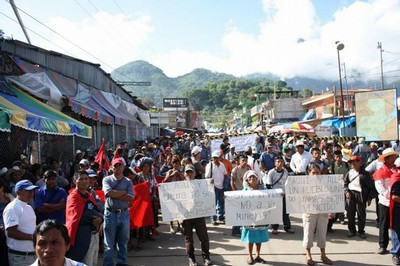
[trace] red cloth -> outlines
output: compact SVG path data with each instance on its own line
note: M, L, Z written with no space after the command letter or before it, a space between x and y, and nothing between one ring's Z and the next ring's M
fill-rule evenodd
M135 185L134 186L134 190L135 200L131 201L132 206L130 209L130 230L147 226L154 226L154 221L152 207L152 199L150 193L149 182L148 181Z
M110 167L110 163L107 156L106 155L105 149L104 138L102 139L102 143L97 154L95 158L95 163L96 161L99 165L99 170L102 170L103 168L108 171ZM104 167L103 165L104 163Z
M388 168L386 164L382 164L384 165L376 171L373 175L373 179L376 181L380 179L384 179L389 178L392 176L393 172Z
M88 192L85 193L89 196L88 199L83 198L77 189L72 190L68 196L66 206L66 225L70 239L71 246L74 246L77 230L78 230L79 222L82 216L86 202L91 201L97 208L97 204L92 194Z
M400 181L400 174L397 170L396 172L392 174L390 182L390 206L389 204L390 212L390 228L392 228L392 222L393 210L395 203L393 199L392 198L392 188L395 183Z
M94 190L96 194L100 199L102 202L103 203L105 203L105 195L103 190L96 190L98 189Z

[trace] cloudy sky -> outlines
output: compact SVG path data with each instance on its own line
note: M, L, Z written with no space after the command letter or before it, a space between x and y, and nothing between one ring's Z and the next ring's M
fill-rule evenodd
M83 0L59 0L55 1L35 0L15 0L32 44L49 50L53 50L99 64L107 72L134 60L145 60L163 70L166 75L173 77L185 74L196 68L206 68L211 70L240 76L256 72L272 72L285 79L297 75L316 78L338 79L338 67L336 41L343 43L345 47L340 53L341 62L345 63L347 79L380 79L380 50L376 48L378 42L382 42L385 79L400 77L400 0L366 0L362 1L346 0ZM0 0L0 27L7 37L26 41L8 0Z

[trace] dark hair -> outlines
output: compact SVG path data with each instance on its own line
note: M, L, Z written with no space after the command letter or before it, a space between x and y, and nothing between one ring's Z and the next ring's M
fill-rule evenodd
M320 167L317 163L313 162L311 162L307 165L306 172L309 173L310 173L313 168L315 168L319 170L321 173L321 169Z
M276 156L274 160L275 161L279 160L283 160L284 162L284 158L281 156Z
M46 179L52 177L57 177L57 173L53 170L47 170L44 174L43 176L45 180Z
M334 155L342 155L342 152L339 150L338 150L334 152Z
M82 175L87 175L88 177L88 172L87 174L86 170L79 170L75 172L73 176L73 180L79 179L77 178Z
M133 171L128 167L125 167L123 171L123 175L126 177L130 174L134 175Z
M35 229L33 236L33 242L34 246L36 246L37 235L42 235L46 232L51 229L55 229L59 231L61 234L64 240L66 245L70 245L70 238L68 234L68 231L65 225L54 219L47 219L38 224L36 228ZM61 255L63 254L58 254Z
M90 168L94 170L95 171L97 171L99 168L99 163L97 162L93 162L92 164L91 162Z
M32 174L36 175L36 172L40 169L42 168L41 164L35 163L31 166L31 170Z

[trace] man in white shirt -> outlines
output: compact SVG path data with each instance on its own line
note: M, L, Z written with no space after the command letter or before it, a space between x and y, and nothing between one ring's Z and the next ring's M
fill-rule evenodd
M305 175L308 163L313 159L312 155L309 152L305 151L304 147L305 145L303 141L299 140L296 143L296 153L292 156L290 164L290 167L296 175Z
M8 204L4 210L3 216L6 233L8 250L9 266L18 265L30 265L36 260L34 247L32 244L32 239L36 226L36 216L32 207L28 203L32 201L34 196L34 191L37 187L27 180L21 180L15 184L16 198Z
M225 211L224 204L224 190L223 185L224 179L228 174L225 167L223 163L220 162L219 158L221 154L219 150L212 152L212 160L206 167L205 174L205 178L211 178L214 185L215 194L216 208L216 215L210 218L213 225L217 225L217 219L219 223L224 223L224 215Z

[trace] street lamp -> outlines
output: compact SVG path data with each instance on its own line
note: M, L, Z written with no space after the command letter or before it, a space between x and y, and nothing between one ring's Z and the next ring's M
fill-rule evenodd
M339 80L341 99L341 107L342 119L343 131L343 135L346 136L345 130L345 126L344 107L344 102L343 91L342 82L341 71L340 54L340 50L343 50L344 48L344 44L339 42L340 41L336 41L335 44L337 44L336 48L337 48L338 63L339 73Z

